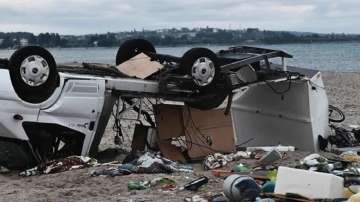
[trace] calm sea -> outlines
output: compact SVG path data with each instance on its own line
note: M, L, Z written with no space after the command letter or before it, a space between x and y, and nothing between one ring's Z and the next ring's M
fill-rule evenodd
M288 64L313 69L335 71L353 71L360 72L360 43L316 43L314 44L292 44L270 45L256 45L256 46L275 49L279 49L287 52L293 55L294 58L288 60ZM96 62L114 64L117 48L53 48L48 50L55 56L57 63L70 62L76 61L81 62ZM157 52L172 55L180 56L193 46L181 46L179 47L157 47ZM12 54L14 50L0 50L0 58L7 58ZM220 46L206 45L202 47L206 47L216 51L227 48L229 46Z

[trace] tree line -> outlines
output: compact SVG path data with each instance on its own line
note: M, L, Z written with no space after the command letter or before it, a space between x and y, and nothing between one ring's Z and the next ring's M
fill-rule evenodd
M188 29L190 28L155 30L143 30L139 31L135 30L132 31L113 33L79 35L61 35L57 33L41 33L37 35L27 32L16 32L8 33L0 32L0 48L14 48L29 45L39 45L45 47L116 47L124 41L133 38L143 38L148 40L156 45L165 46L171 46L193 44L240 44L244 43L248 44L255 43L273 44L284 43L306 43L323 42L360 41L360 35L348 34L324 34L297 32L275 31L260 30L256 28L252 28L241 30L227 30L226 29L206 28Z

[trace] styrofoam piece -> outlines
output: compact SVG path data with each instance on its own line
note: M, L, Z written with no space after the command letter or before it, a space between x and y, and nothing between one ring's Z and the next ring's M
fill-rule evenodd
M269 152L267 151L270 151L275 150L281 152L295 151L295 147L293 146L284 146L280 145L278 146L267 146L251 147L247 147L247 151L249 151L250 152L260 150Z
M281 194L292 193L315 199L327 199L342 198L344 186L343 187L344 179L341 177L339 177L332 174L323 173L305 170L289 168L287 167L279 167L276 180L275 191L276 194Z

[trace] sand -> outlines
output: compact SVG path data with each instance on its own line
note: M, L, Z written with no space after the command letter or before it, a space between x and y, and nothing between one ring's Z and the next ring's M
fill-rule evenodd
M344 122L342 123L344 126L349 125L360 125L360 73L356 73L324 72L322 74L323 76L324 84L326 88L329 101L329 105L330 104L334 105L342 110L345 114L346 118Z
M89 173L93 168L71 171L55 174L23 178L14 173L4 175L0 175L0 201L74 201L172 201L184 201L185 197L197 194L205 194L209 192L216 193L222 191L222 180L212 177L211 173L202 171L200 165L195 165L195 174L179 174L167 175L163 174L149 175L134 175L118 177L90 177ZM324 72L323 77L326 87L330 103L343 109L346 115L346 120L343 125L360 125L360 73L340 73ZM147 190L137 191L127 191L127 182L130 180L149 180L158 177L168 177L174 179L180 186L202 175L210 176L210 181L206 188L196 193L185 191L166 192L156 188ZM105 148L112 145L112 134L109 128L100 148ZM129 138L128 136L122 148L128 151L129 147ZM127 127L128 132L132 131L131 123Z

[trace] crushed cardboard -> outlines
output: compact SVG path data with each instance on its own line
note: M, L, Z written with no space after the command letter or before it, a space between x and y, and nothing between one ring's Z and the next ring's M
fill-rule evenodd
M140 53L127 61L117 66L117 69L122 73L127 75L131 77L135 77L137 78L144 79L148 77L162 69L164 66L158 62L156 61L151 61L151 58L145 54L144 53Z
M231 120L231 116L226 116L222 109L217 109L205 111L189 108L185 106L160 104L154 106L155 118L157 123L158 131L159 147L164 156L171 159L175 158L182 161L182 157L178 157L182 154L178 152L175 153L168 150L169 146L163 145L172 143L171 139L176 138L185 137L185 140L188 152L188 156L192 159L201 159L206 156L220 151L223 153L231 153L235 151L235 142L232 124Z

